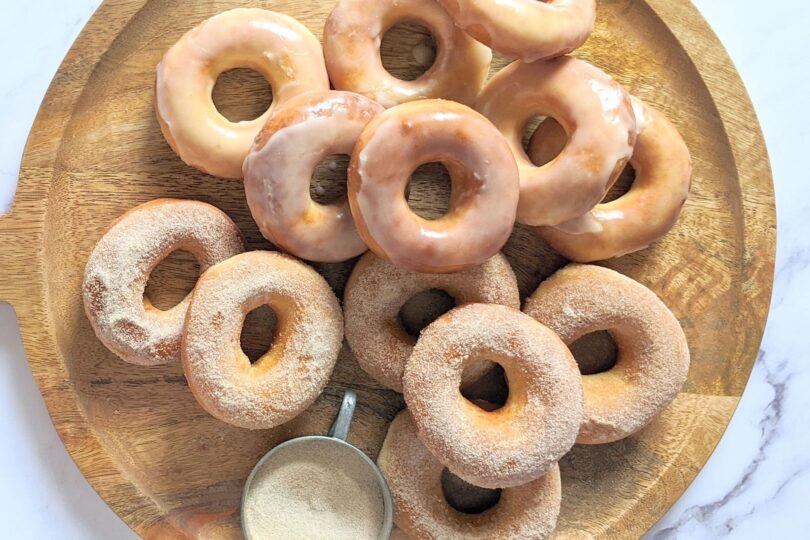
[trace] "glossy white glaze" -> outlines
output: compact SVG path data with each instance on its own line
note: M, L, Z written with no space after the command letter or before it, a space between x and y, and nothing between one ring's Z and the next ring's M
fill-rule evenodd
M301 258L321 262L338 262L354 257L366 251L367 247L358 234L346 198L324 206L312 200L309 189L312 176L319 162L330 154L351 154L358 137L368 121L384 110L380 105L360 95L346 92L331 91L313 93L293 98L270 119L256 140L243 165L247 201L253 216L264 236L283 249Z
M676 224L683 205L689 195L692 168L689 150L675 127L663 114L633 97L633 107L636 115L639 134L630 163L635 169L636 177L629 191L618 199L596 205L594 209L580 217L556 227L540 227L535 230L555 249L570 259L579 262L589 262L617 257L646 248L650 244L667 233ZM554 150L565 144L565 133L558 123L546 121L537 129L529 144L529 154L536 163L546 161Z
M349 171L349 199L360 233L374 252L395 264L420 272L452 272L482 263L501 249L512 230L519 191L517 168L508 146L492 124L468 107L445 100L425 100L404 104L388 110L370 122L358 141ZM421 164L437 161L444 163L450 173L453 184L449 212L437 220L424 220L410 209L404 195L411 173Z
M493 77L477 101L476 108L494 123L504 135L512 150L520 171L521 194L517 217L520 222L530 225L558 225L588 213L602 199L631 156L636 137L636 123L628 95L624 89L603 71L584 61L568 56L532 63L514 62ZM552 161L540 167L530 160L523 148L522 137L526 124L535 116L550 116L559 122L568 134L568 143Z
M492 55L490 49L474 40L455 26L449 16L435 0L379 0L372 2L364 0L339 0L327 21L324 30L324 53L329 74L335 88L361 93L387 107L414 100L430 98L444 98L472 105L486 78ZM384 68L380 55L380 45L384 32L402 22L416 23L428 28L437 43L436 57L431 67L416 80L408 81L395 78ZM424 53L413 53L424 58Z
M495 0L438 0L452 16L457 25L479 41L505 56L529 62L559 56L572 51L584 43L593 31L596 15L596 0Z
M296 95L315 90L328 90L329 85L319 41L306 27L287 15L255 8L240 8L217 14L186 33L165 55L157 67L156 98L156 111L165 137L184 162L209 174L226 178L241 178L243 161L256 135L275 107ZM231 122L219 113L210 96L219 74L233 68L250 68L262 74L273 88L273 105L254 121Z
M600 233L603 229L602 224L595 220L591 212L585 214L559 224L555 226L556 229L570 234Z
M637 135L643 131L649 120L645 104L638 97L630 95L630 100L632 108L636 121L636 131Z

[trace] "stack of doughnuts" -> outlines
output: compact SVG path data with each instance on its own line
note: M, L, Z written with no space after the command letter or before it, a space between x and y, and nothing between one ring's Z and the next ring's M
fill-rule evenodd
M322 50L309 30L287 15L256 9L234 9L211 18L181 37L158 64L155 102L159 123L168 142L185 162L205 172L227 178L243 178L248 205L263 235L282 250L306 260L331 263L351 259L369 249L393 264L421 272L447 274L482 264L504 245L515 221L535 227L538 235L571 260L585 262L608 259L645 248L674 227L690 187L691 166L689 152L674 126L660 112L632 96L600 68L566 54L585 42L594 25L595 0L575 0L547 3L525 0L496 4L482 0L388 0L373 3L340 0L325 23ZM219 73L234 67L251 67L265 76L273 88L274 101L269 110L251 122L229 122L215 109L210 92ZM429 29L438 43L438 55L429 70L413 82L396 79L383 68L379 50L382 35L396 23L416 21ZM446 215L434 220L423 219L410 209L405 195L412 171L426 162L442 162L451 174L452 195ZM310 198L307 187L318 162L329 154L349 154L347 198L321 205ZM629 193L610 203L599 204L629 162L636 171L636 181ZM517 59L485 83L493 51ZM524 150L522 138L528 122L539 116L547 117Z
M395 498L395 523L414 538L544 538L554 526L561 502L557 463L575 444L606 444L632 435L650 423L677 396L689 370L689 348L678 320L652 291L632 279L603 267L572 264L546 279L527 300L522 313L508 306L491 304L464 304L446 313L423 330L405 364L402 385L407 408L392 424L378 460ZM482 360L497 362L504 370L509 394L501 408L484 407L463 392L462 375L470 363ZM500 502L483 512L470 515L454 509L442 496L439 478L444 468L473 486L502 489ZM596 331L608 331L620 350L614 367L599 373L582 376L568 347L581 337ZM346 310L347 338L355 314Z
M186 163L212 175L243 179L249 207L264 236L284 251L307 260L332 263L350 259L369 249L392 263L421 272L455 272L481 264L504 245L515 221L535 227L538 235L571 260L585 262L608 259L645 248L673 228L690 188L691 166L689 152L676 129L663 114L629 94L605 72L587 62L565 55L583 43L594 27L595 0L544 3L528 0L497 4L481 0L388 0L374 3L340 0L325 23L322 50L309 30L287 15L256 9L237 9L218 14L187 33L166 54L157 69L156 110L165 139ZM273 88L274 102L262 116L249 122L229 122L216 109L210 96L217 75L232 67L251 67L264 75ZM381 36L396 23L416 21L429 29L438 43L438 55L429 70L413 82L396 79L384 69L379 52ZM454 184L448 212L438 220L424 220L411 210L404 195L413 169L431 161L444 163ZM350 154L348 198L321 205L310 198L307 187L317 163L329 154ZM629 162L635 169L637 179L629 193L610 203L599 204ZM488 47L516 60L485 83L492 53ZM522 139L526 125L535 117L546 116L525 150Z
M283 252L245 251L241 232L223 211L200 201L161 199L140 205L114 221L88 257L83 286L85 312L100 341L123 360L143 367L178 361L200 406L218 420L247 429L267 429L291 420L316 400L329 380L345 335L360 367L382 386L403 394L407 407L392 423L378 459L394 496L396 525L412 538L545 538L554 530L562 499L559 460L576 444L605 444L630 436L646 426L676 397L689 372L689 348L678 320L649 288L608 268L583 264L639 251L666 234L676 223L690 189L691 155L675 127L661 112L633 96L601 69L567 54L585 42L595 25L595 1L477 0L339 0L324 25L323 46L306 27L287 15L260 9L237 9L218 14L185 33L156 66L155 109L164 137L183 162L215 177L243 179L245 202L262 235ZM573 262L547 279L521 304L516 276L501 251L518 221ZM431 31L439 47L434 65L413 82L396 79L383 68L379 50L382 34L401 22L419 22ZM224 70L247 66L263 74L273 88L274 103L259 119L230 123L210 100L213 84ZM143 293L151 271L174 250L188 250L200 263L201 275L191 294L167 312L156 308ZM417 166L440 161L450 174L452 189L447 212L437 219L422 218L408 204L409 181ZM247 314L263 304L272 307L278 320L272 347L253 364L241 349L239 336ZM607 330L619 350L615 366L597 374L582 374L569 347L582 336ZM320 161L331 154L348 154L346 196L326 205L313 200L308 187ZM453 508L443 496L441 478L446 468L460 482L500 491L500 501L485 511L469 515ZM399 311L414 295L431 289L446 292L456 305L417 333L408 332ZM322 276L301 260L334 264L358 257L341 302ZM500 406L476 399L468 388L501 369L509 394ZM636 170L635 182L626 194L608 203L602 200L629 163ZM486 81L493 51L516 60ZM530 120L546 116L524 149L523 134Z

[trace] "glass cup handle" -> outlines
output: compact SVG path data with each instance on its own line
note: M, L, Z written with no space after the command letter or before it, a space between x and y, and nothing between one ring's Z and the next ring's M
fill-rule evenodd
M348 435L354 412L356 407L357 397L355 392L351 389L347 389L344 394L342 402L336 418L329 430L327 435L341 440L345 441Z

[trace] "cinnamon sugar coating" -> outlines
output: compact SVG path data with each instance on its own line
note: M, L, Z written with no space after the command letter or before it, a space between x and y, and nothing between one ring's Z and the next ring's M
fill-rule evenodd
M502 489L498 503L480 514L468 514L457 511L446 502L441 483L441 475L444 467L427 449L418 438L415 424L409 411L405 410L393 419L377 461L387 481L395 503L395 523L412 539L499 539L546 539L554 529L560 511L561 487L559 468L556 464L543 476L524 485Z
M151 271L174 250L185 250L196 256L202 273L216 263L243 252L241 232L224 212L206 203L188 200L158 199L131 209L111 224L91 253L86 266L83 284L83 297L86 314L97 336L107 348L129 363L144 365L154 365L180 360L180 340L190 295L169 310L159 310L143 295Z
M188 313L182 344L182 364L190 389L201 406L216 418L236 426L252 429L268 429L292 419L315 401L326 385L336 362L343 338L343 321L339 303L326 281L314 270L297 260L274 252L254 251L234 257L213 267L202 275L195 290ZM240 336L245 317L251 310L267 304L276 313L277 325L273 343L268 352L252 364L241 348Z
M501 304L516 308L520 306L519 292L515 276L506 258L500 252L481 265L453 274L424 274L407 270L387 262L372 253L366 253L356 265L347 283L344 301L346 338L361 367L378 381L388 387L401 392L405 364L417 340L405 331L399 319L399 311L406 301L418 293L431 289L443 290L455 299L457 305L471 302ZM485 366L466 374L472 380L480 376Z
M583 422L577 439L577 443L592 444L608 443L627 437L645 426L673 400L686 380L690 361L688 343L679 322L663 302L650 290L632 279L607 268L589 265L572 264L560 270L541 284L526 302L524 311L556 332L565 343L569 345L585 334L605 330L610 332L619 350L616 365L608 371L582 377L585 401Z
M582 418L582 392L581 379L575 362L567 347L551 330L517 310L505 306L482 304L468 304L447 312L423 331L406 365L403 381L405 400L412 414L422 442L449 470L465 481L481 487L492 488L517 486L535 480L547 472L573 446ZM460 392L461 375L467 362L483 359L494 361L504 367L510 395L502 408L489 412L467 400Z

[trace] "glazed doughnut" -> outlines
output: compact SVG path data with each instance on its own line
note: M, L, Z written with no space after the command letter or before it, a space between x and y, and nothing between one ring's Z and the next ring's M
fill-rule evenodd
M577 442L584 444L599 444L612 442L627 437L645 426L673 400L686 380L690 361L689 348L683 331L677 319L654 293L639 283L610 269L596 266L572 264L560 270L540 285L527 301L523 311L556 332L567 345L589 333L606 330L611 334L619 351L615 366L607 371L582 377L585 400L584 418Z
M184 162L206 173L225 178L241 178L243 161L255 137L275 107L293 97L308 91L330 89L319 41L308 29L291 17L263 9L239 8L218 14L186 33L165 55L157 67L156 96L155 102L157 117L166 140ZM219 113L212 100L212 91L219 75L233 68L250 68L262 74L273 88L273 103L266 113L253 120L232 123Z
M479 514L466 514L458 511L448 504L444 495L441 482L443 466L418 439L415 424L409 411L405 410L394 419L390 426L378 458L378 463L392 493L395 511L394 518L395 524L415 539L539 539L547 538L555 528L561 505L561 484L558 466L554 463L546 474L524 485L503 489L496 505Z
M265 238L292 254L305 259L322 262L339 262L359 255L368 249L357 233L347 199L343 199L327 205L318 204L311 199L309 187L313 173L320 160L331 154L351 154L357 139L367 123L384 108L357 93L329 92L314 92L293 98L273 114L263 128L245 160L243 168L247 201L254 219Z
M482 92L475 107L491 120L505 136L518 163L521 189L517 220L528 225L557 225L582 216L599 203L631 157L636 137L636 123L629 97L625 90L608 75L587 62L570 57L562 57L551 60L531 63L514 62L495 75ZM527 156L522 143L523 132L528 122L535 116L550 116L559 122L569 135L568 144L554 160L538 168Z
M473 103L486 79L492 55L490 49L479 43L457 28L449 16L435 0L380 0L373 2L361 0L338 0L337 4L327 20L324 30L324 54L330 78L336 88L360 93L388 107L414 100L429 98L444 98L467 104ZM405 21L425 26L432 34L437 43L437 53L433 66L416 80L408 81L395 78L384 68L380 55L380 45L383 35L392 27Z
M474 485L489 488L518 486L537 479L551 469L573 445L582 419L582 388L576 363L566 346L552 331L515 309L499 305L467 304L445 314L423 330L406 365L403 381L405 401L412 414L422 442L453 474ZM459 388L464 367L472 360L489 360L499 363L504 369L509 388L508 399L502 408L489 413L461 396Z
M443 273L459 271L482 263L500 250L512 231L519 192L517 167L508 146L494 126L482 116L466 106L443 100L423 100L396 106L377 116L364 129L354 150L348 172L348 195L352 213L361 236L372 251L394 264L420 272ZM422 218L410 210L405 194L412 172L420 165L429 162L442 162L450 173L452 190L448 213L435 221Z
M414 272L392 265L370 252L362 257L353 270L346 286L344 297L345 332L347 340L360 366L377 381L389 388L401 392L404 369L416 340L404 330L399 318L399 311L408 299L423 291L437 289L445 291L459 304L475 302L501 304L520 309L520 299L516 278L506 258L499 253L480 265L454 274L426 274ZM470 381L477 379L488 364L479 364L477 368L467 373L466 378Z
M313 269L294 259L274 252L254 251L231 258L207 270L199 280L189 308L181 347L183 367L190 389L201 406L213 416L226 423L249 429L269 429L292 419L314 402L328 382L341 347L343 322L339 303L326 281ZM246 314L265 304L275 311L277 322L273 344L269 350L253 364L240 348L240 335Z
M457 25L477 40L505 56L528 62L560 56L576 49L586 41L593 30L596 17L596 0L511 0L494 2L490 0L438 0L449 12Z
M202 272L217 263L242 252L244 248L240 231L225 213L215 207L202 202L186 200L158 199L133 208L113 222L93 249L86 266L83 283L83 300L86 314L99 340L109 349L126 362L147 366L161 364L180 359L180 344L183 325L191 294L170 309L164 311L153 306L144 291L152 270L173 251L184 250L195 256Z
M634 152L630 162L636 172L634 183L627 193L615 200L597 205L590 213L594 225L587 230L567 231L552 227L536 228L537 233L562 255L577 262L588 262L613 258L644 249L671 230L678 220L682 208L688 196L691 182L691 160L689 151L674 125L661 113L636 98L632 98L639 131ZM565 143L565 133L557 122L546 121L537 130L530 141L529 154L535 163L543 162L554 156Z

